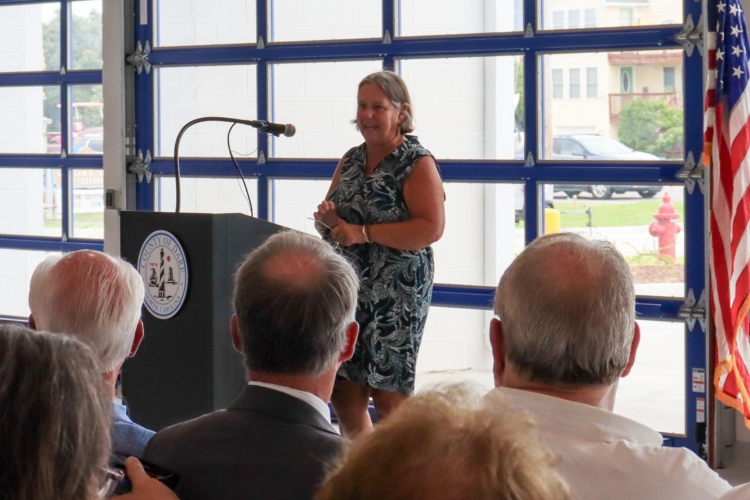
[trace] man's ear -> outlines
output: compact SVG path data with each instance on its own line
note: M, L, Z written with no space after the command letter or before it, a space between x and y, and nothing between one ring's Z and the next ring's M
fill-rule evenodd
M639 346L641 336L640 335L640 328L637 322L635 322L633 339L631 345L630 353L628 363L625 369L621 375L621 377L627 376L630 372L635 362L636 357L636 353Z
M29 329L33 330L37 330L37 329L34 317L33 319L33 314L30 314L28 320Z
M359 331L359 326L357 322L352 322L347 326L346 333L346 344L339 357L337 362L342 363L349 360L353 356L355 349Z
M493 318L490 323L490 330L489 334L492 347L493 361L493 371L496 388L503 386L503 381L505 370L506 354L504 344L504 335L502 323L498 318Z
M242 338L239 331L239 327L237 315L233 313L230 323L230 327L232 342L235 350L244 356L243 346L242 342Z
M144 331L143 322L139 321L137 325L133 342L130 353L129 352L129 357L134 357L144 337Z

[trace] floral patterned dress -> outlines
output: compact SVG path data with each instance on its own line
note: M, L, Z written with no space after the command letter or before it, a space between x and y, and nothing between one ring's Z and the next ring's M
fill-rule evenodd
M342 365L336 376L378 389L406 394L413 392L417 356L431 299L434 273L433 253L430 247L414 251L399 250L375 243L364 243L337 250L352 263L360 279L357 314L360 331L353 358ZM352 149L345 155L338 184L328 199L336 204L338 215L348 223L372 225L404 221L410 218L403 194L404 182L420 159L432 154L419 144L416 137L407 136L407 140L380 163L371 175L365 176L365 143Z

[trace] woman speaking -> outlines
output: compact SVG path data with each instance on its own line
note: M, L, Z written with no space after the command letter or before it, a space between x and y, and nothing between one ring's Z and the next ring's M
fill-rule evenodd
M408 89L402 79L394 72L384 71L366 76L359 84L356 124L364 139L363 144L348 151L338 164L327 196L314 214L318 231L338 247L345 247L342 252L357 270L360 280L357 315L360 330L354 357L340 367L332 397L332 402L344 434L351 437L372 426L368 413L369 397L373 399L378 418L386 417L414 390L415 366L432 294L434 267L431 245L442 236L445 222L443 189L438 167L430 152L411 135L413 115Z

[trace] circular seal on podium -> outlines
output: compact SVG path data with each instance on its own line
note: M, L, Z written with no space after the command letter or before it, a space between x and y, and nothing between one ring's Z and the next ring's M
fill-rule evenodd
M160 230L152 233L146 238L140 250L138 262L138 270L142 278L145 289L145 304L150 313L158 319L168 319L177 314L184 303L188 288L188 270L185 252L179 241L171 232Z

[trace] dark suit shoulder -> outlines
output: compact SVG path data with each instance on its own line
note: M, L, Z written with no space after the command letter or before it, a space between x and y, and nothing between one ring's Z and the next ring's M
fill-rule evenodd
M182 500L206 500L310 498L325 474L327 466L339 453L343 440L312 406L291 396L264 388L263 391L252 390L249 395L244 392L229 409L215 412L159 431L150 442L145 455L146 460L165 467L182 475L176 492Z

